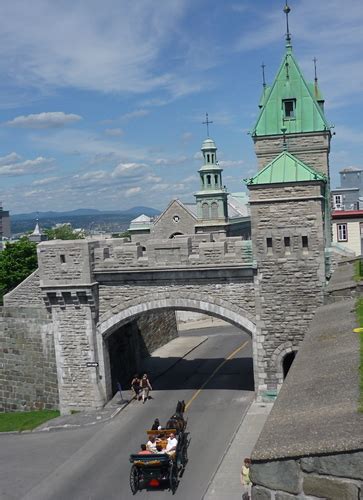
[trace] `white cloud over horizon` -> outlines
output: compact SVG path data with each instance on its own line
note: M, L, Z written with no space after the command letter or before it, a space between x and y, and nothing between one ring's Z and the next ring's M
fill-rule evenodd
M76 114L67 114L63 112L42 112L42 113L18 116L11 120L6 122L6 125L14 127L20 127L40 129L55 128L63 127L68 124L80 121L82 117Z

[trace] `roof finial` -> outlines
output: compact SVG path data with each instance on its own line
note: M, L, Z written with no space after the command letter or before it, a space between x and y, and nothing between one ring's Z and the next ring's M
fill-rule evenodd
M204 122L202 122L202 124L206 124L207 128L207 137L211 137L209 135L209 124L213 123L213 121L209 121L208 117L208 113L206 113L206 121Z
M317 69L317 59L315 56L313 60L314 64L314 76L315 74L314 80L314 84L315 98L318 98L319 91L318 90L318 86Z
M289 19L288 17L291 10L288 4L287 5L287 0L285 0L285 5L283 10L286 16L286 45L287 47L291 47L291 35L289 29Z
M265 72L265 68L266 66L263 62L261 66L262 70L263 86L265 89L266 87Z

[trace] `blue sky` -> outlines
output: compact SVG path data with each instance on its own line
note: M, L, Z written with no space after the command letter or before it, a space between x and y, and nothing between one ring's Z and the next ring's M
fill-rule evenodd
M200 147L207 130L201 123L207 111L211 120L210 134L217 143L219 163L224 167L223 181L231 192L244 190L242 179L257 171L252 141L247 133L256 120L261 89L261 63L265 62L267 82L272 82L284 52L285 19L282 10L285 2L265 0L75 0L2 0L0 20L0 197L4 208L12 213L83 208L124 209L137 205L145 205L163 209L173 197L190 202L199 186ZM290 27L295 55L307 80L312 81L314 76L312 58L317 57L319 83L326 100L326 115L330 124L335 124L331 156L332 187L338 184L338 170L350 166L362 167L363 35L363 8L361 0L323 0L291 0Z

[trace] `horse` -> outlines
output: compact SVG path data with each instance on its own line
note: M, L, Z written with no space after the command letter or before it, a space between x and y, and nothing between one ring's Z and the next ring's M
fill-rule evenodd
M180 401L178 401L176 408L175 413L171 416L166 425L166 429L176 429L177 433L178 433L185 430L187 423L183 416L184 411L186 406L184 400Z

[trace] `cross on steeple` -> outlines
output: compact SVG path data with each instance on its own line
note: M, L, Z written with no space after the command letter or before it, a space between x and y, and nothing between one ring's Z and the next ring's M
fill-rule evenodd
M208 113L206 113L206 121L204 122L202 122L202 124L206 124L207 128L207 135L209 138L209 124L213 123L213 121L209 121L208 117Z

